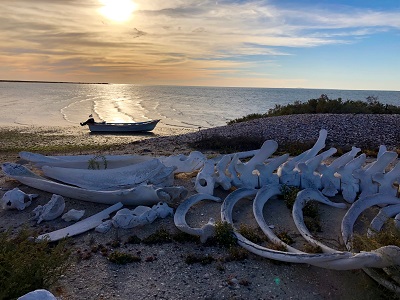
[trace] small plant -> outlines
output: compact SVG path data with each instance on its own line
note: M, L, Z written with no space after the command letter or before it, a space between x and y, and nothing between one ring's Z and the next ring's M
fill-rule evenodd
M304 222L308 229L313 232L321 232L322 230L319 213L319 209L318 202L316 201L308 201L306 205L303 208Z
M315 233L316 232L321 232L322 230L322 228L319 219L312 218L307 216L304 216L304 222L306 226L310 231Z
M319 218L319 209L318 202L316 201L308 201L306 205L304 206L302 210L303 210L303 215L312 218Z
M269 242L267 247L270 249L274 250L279 251L287 252L287 247L283 245L276 243Z
M298 193L300 190L298 187L286 185L285 184L281 186L281 191L282 197L288 209L292 210L292 209Z
M287 231L282 231L277 234L277 237L282 241L288 245L290 245L294 243L294 241L290 236Z
M226 262L235 261L242 261L248 258L249 252L245 249L241 247L235 246L231 246L228 251L228 255L225 259Z
M229 248L236 245L237 243L237 239L234 234L232 225L226 222L217 221L215 225L215 236L211 239L214 240L217 245L224 247Z
M216 269L221 272L224 272L225 270L225 266L220 262L216 265Z
M107 161L105 156L103 155L98 155L94 157L90 159L89 158L88 165L88 169L99 170L101 168L100 163L96 160L100 159L102 160L104 169L107 169Z
M392 245L400 247L400 229L396 227L392 219L389 219L384 225L381 231L377 232L373 232L373 234L369 237L365 235L355 234L354 235L352 243L352 248L358 251L369 251L374 250L387 245Z
M190 254L186 256L185 261L188 265L189 264L199 263L203 265L211 264L211 263L216 260L211 256L207 255L202 255Z
M259 244L265 241L266 240L264 235L260 232L260 228L259 227L255 228L242 223L239 227L238 232L246 238L254 243Z
M126 244L140 244L142 240L136 235L131 235L133 236L129 236L126 242Z
M143 239L142 238L142 243L150 245L153 244L157 244L170 243L172 242L172 238L171 235L166 229L162 228L160 229L154 233Z
M14 236L9 230L0 234L0 299L11 299L16 298L36 289L47 289L53 285L66 270L71 252L67 248L66 241L62 241L56 245L51 245L46 241L36 242L29 238L34 234L29 231L24 229Z
M172 239L177 242L180 243L190 242L194 242L196 243L200 242L200 238L198 236L192 235L189 234L185 232L179 231L179 232L172 235Z
M304 252L314 254L321 253L323 252L320 246L309 244L304 244L303 249Z
M250 285L251 283L249 280L245 279L241 279L239 282L240 285L245 286L246 286L246 287Z
M114 251L114 252L110 254L108 258L110 262L117 264L123 265L129 263L136 262L140 262L141 260L141 258L130 254L117 251Z

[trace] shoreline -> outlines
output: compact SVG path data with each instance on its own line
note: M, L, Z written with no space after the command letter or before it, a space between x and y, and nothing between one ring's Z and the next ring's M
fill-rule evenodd
M113 229L105 234L89 231L71 239L75 250L68 270L50 291L62 300L77 299L186 299L190 298L207 299L346 299L385 299L389 294L361 270L337 271L300 264L290 264L261 258L252 254L243 261L221 262L227 254L226 250L214 246L210 247L192 242L149 245L126 243L131 235L143 238L163 227L171 232L178 232L172 217L164 219L158 219L151 224L131 229ZM376 118L365 116L313 116L295 116L260 120L186 133L159 130L151 138L111 135L92 135L82 128L34 127L22 130L21 138L14 145L24 146L27 136L38 134L44 140L38 141L48 145L64 143L65 145L115 143L116 147L101 153L150 155L154 156L188 154L194 149L188 148L186 143L208 135L219 134L227 137L238 135L261 136L279 141L290 140L316 140L320 128L316 125L323 123L327 127L329 143L347 143L348 138L357 137L359 141L371 141L370 133L377 129L382 135L392 132L392 128L375 128ZM26 224L34 230L50 231L64 227L69 224L59 218L38 225L29 220L31 211L38 205L44 205L49 201L51 194L27 187L14 180L7 179L0 172L0 196L8 189L18 187L27 193L40 193L39 198L24 211L5 211L0 209L0 231L10 227L16 230ZM187 223L194 227L201 227L212 217L219 220L220 204L206 201L193 207L187 217ZM290 213L280 200L270 202L266 214L269 222L282 230L295 231ZM340 222L344 212L336 209L322 209L323 238L335 241L340 234ZM139 255L142 261L125 265L114 264L97 252L92 252L93 245L106 245L110 252L117 251ZM86 211L85 218L101 210L106 206L72 199L66 198L66 211L72 208ZM249 200L243 199L235 209L234 218L251 226L255 224ZM185 257L190 254L213 256L219 260L207 265L185 263ZM353 118L357 119L352 124L364 123L363 132L350 132L343 139L343 127ZM194 195L194 175L183 178L175 178L175 185L186 186L190 195ZM97 154L100 150L94 149L77 152L54 152L54 154ZM395 126L396 117L380 118L380 123ZM216 189L216 195L223 199L226 193ZM14 162L18 160L15 152L9 159ZM110 246L116 240L120 241L120 246ZM4 163L4 153L0 153L0 161ZM298 240L301 244L300 236L294 235ZM368 121L372 126L365 126ZM392 143L399 142L393 138Z

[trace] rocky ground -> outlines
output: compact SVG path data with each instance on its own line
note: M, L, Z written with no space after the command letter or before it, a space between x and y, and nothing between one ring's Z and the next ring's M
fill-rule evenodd
M72 239L73 254L68 270L51 291L61 299L273 299L385 299L397 297L379 286L361 270L337 271L299 264L288 264L261 258L250 253L246 259L239 261L229 261L227 249L194 242L173 242L153 245L128 243L133 235L144 238L162 228L171 233L178 233L172 218L168 217L145 226L131 229L113 229L105 234L90 231ZM182 134L178 130L171 135L155 132L155 136L146 137L143 141L127 136L93 136L75 129L63 129L65 135L58 143L86 143L85 138L90 138L90 143L110 143L116 141L119 146L110 152L117 154L139 154L156 156L165 155L188 154L193 150L187 146L186 142L217 134L225 136L246 135L273 139L280 143L291 141L315 141L321 128L328 129L327 144L339 146L377 147L382 144L394 149L399 145L399 117L394 115L300 115L264 119L233 125ZM17 229L24 225L40 231L50 231L69 225L60 219L42 223L38 225L29 220L30 212L39 204L43 205L49 201L51 194L32 189L7 178L0 174L0 195L15 186L28 193L39 193L40 197L25 211L5 211L0 209L0 231L11 227ZM265 207L265 217L276 230L287 231L295 240L298 247L305 243L296 231L290 212L281 200L275 199ZM345 211L321 207L322 231L318 237L340 248L340 223ZM206 201L193 207L186 218L192 227L198 227L207 222L210 217L219 219L220 204ZM234 219L237 224L245 223L249 226L255 226L250 200L242 199L234 211ZM96 249L101 245L110 253L117 251L132 254L139 257L141 261L122 265L112 263ZM103 210L106 206L66 198L66 211L72 208L85 210L86 217ZM194 195L194 179L193 174L176 178L175 185L185 186ZM214 259L210 264L187 264L186 257L191 254L198 256L208 256ZM1 162L19 160L17 153L2 152ZM42 128L24 129L36 133L49 134L49 130ZM215 193L223 199L228 193L218 189ZM7 144L14 142L2 139L4 150ZM180 203L170 203L173 208ZM340 196L334 201L341 201Z

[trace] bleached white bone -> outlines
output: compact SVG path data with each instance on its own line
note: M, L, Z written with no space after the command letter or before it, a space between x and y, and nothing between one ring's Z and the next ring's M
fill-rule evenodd
M95 165L100 169L109 169L123 167L128 165L140 163L145 161L154 159L155 158L150 156L136 155L89 155L47 156L41 154L23 151L19 153L20 158L28 161L32 163L37 167L41 167L45 165L49 166L69 168L88 169L90 162L95 161L99 163Z
M341 181L341 189L343 198L349 203L353 203L356 198L359 191L359 180L353 176L353 172L359 169L366 160L366 154L362 154L348 162L345 166L338 168L337 173Z
M311 149L308 150L290 160L283 164L277 169L277 173L280 179L280 183L282 184L299 187L300 185L300 175L298 169L296 169L297 163L305 162L318 154L318 152L324 148L327 135L327 131L325 129L321 129L319 133L318 139Z
M63 197L61 195L53 194L49 202L43 206L39 205L32 211L33 217L32 219L37 220L37 224L41 223L42 221L46 221L53 220L61 216L65 208L65 201Z
M140 185L134 188L110 191L87 190L55 182L35 174L24 166L13 163L2 163L2 169L6 176L16 179L22 183L35 188L52 193L75 199L92 202L106 204L114 204L120 202L126 205L152 205L164 200L167 202L176 199L184 199L187 195L188 191L183 187L173 187L157 188L147 185Z
M367 267L372 267L381 268L400 263L400 248L395 246L390 246L382 247L374 251L359 253L354 255L349 252L319 253L320 254L297 253L286 252L269 249L253 243L237 232L232 220L232 211L235 204L242 198L254 195L253 189L238 189L226 197L221 207L221 220L227 222L233 226L234 233L240 246L257 255L267 258L286 262L299 263L305 263L324 268L340 270L346 270L357 269Z
M347 249L351 249L351 246L353 234L353 227L355 222L360 214L365 210L370 207L375 205L390 204L400 204L400 199L396 197L388 195L382 194L374 194L372 195L366 196L358 199L358 201L354 202L345 215L342 221L341 227L342 237Z
M398 187L395 187L394 184L395 182L399 182L400 176L400 163L398 162L389 172L382 174L384 173L377 173L372 175L372 179L373 181L378 183L379 184L378 189L379 193L388 194L393 196L397 196L398 192Z
M187 199L179 205L175 212L174 217L174 222L176 227L180 230L191 235L195 235L200 237L200 241L203 243L209 238L215 235L215 222L213 218L210 218L207 224L204 225L200 228L193 228L188 225L186 221L186 215L190 208L190 207L203 200L209 200L217 202L221 202L220 198L207 194L195 194Z
M272 159L267 163L265 164L261 164L256 166L256 170L258 170L260 174L259 177L260 183L260 187L265 186L271 184L279 184L279 176L275 173L274 172L278 167L288 159L289 155L290 154L285 154L278 157Z
M192 172L201 168L204 164L207 159L204 154L198 151L192 151L188 156L181 154L175 156L159 157L160 161L166 166L171 167L176 167L174 173L188 172Z
M400 213L400 204L396 204L394 205L389 205L380 209L379 213L377 214L371 222L367 232L367 237L371 237L381 230L382 227L387 220L392 217Z
M65 213L66 214L62 215L62 219L67 222L73 221L77 221L80 220L83 216L85 212L85 210L80 210L72 209Z
M71 237L87 231L95 228L102 223L103 220L108 218L111 213L123 207L123 204L119 202L96 214L83 220L77 222L72 225L65 228L54 231L49 233L43 234L37 237L37 240L42 240L47 239L50 241L55 241L60 240L67 237Z
M264 217L263 209L268 200L272 197L281 194L281 186L277 184L269 184L271 185L266 185L258 191L255 198L253 202L253 213L257 222L261 229L271 242L282 246L286 248L288 252L299 253L304 253L301 251L296 249L285 243L280 239L275 234L267 224Z
M297 228L304 239L314 246L319 246L323 252L328 253L334 253L338 252L338 251L329 247L315 239L309 231L304 222L303 212L302 210L308 202L313 200L333 207L345 209L347 204L341 203L335 203L331 201L326 197L318 190L314 189L304 189L298 193L295 201L293 207L292 214L294 222Z
M218 162L215 167L215 180L216 184L220 185L224 190L229 190L231 187L231 179L226 173L228 166L231 161L232 157L231 155L224 155Z
M5 193L0 202L3 209L8 210L12 209L23 210L30 205L31 205L33 199L37 198L40 195L36 194L27 194L19 189L20 188L15 188L11 190L6 192Z
M364 197L378 192L378 184L372 180L372 176L376 174L383 174L388 165L394 161L398 157L397 153L389 151L386 151L379 157L377 159L373 164L368 165L364 168L355 170L352 175L360 180L360 189L361 193L359 197Z
M336 159L330 164L321 172L321 176L322 192L325 196L332 197L336 195L340 189L340 180L339 176L335 176L335 174L339 169L339 168L344 166L352 160L357 154L361 150L360 148L352 147L351 151L348 152Z
M211 195L213 195L216 181L214 171L215 173L215 165L213 161L209 160L207 160L204 164L204 165L198 174L197 174L195 182L195 190L199 193L203 193Z
M153 159L144 162L113 169L96 170L90 169L80 169L66 168L43 166L42 168L44 175L62 182L83 188L93 190L113 190L123 188L130 188L151 181L152 177L156 176L160 177L160 173L167 177L173 172L173 168L168 168L169 173L165 171L166 167L157 159Z
M240 183L239 187L244 187L255 188L259 186L259 177L252 172L259 166L263 165L267 158L273 154L277 150L278 146L277 142L272 140L266 140L262 146L253 158L250 159L247 163L243 163L239 161L234 165L235 170L239 177Z

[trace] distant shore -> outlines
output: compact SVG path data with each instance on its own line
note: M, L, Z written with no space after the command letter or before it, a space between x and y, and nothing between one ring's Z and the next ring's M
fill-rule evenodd
M108 84L110 83L104 82L74 82L56 81L39 81L21 80L0 80L0 82L7 82L24 83L55 83L72 84Z

